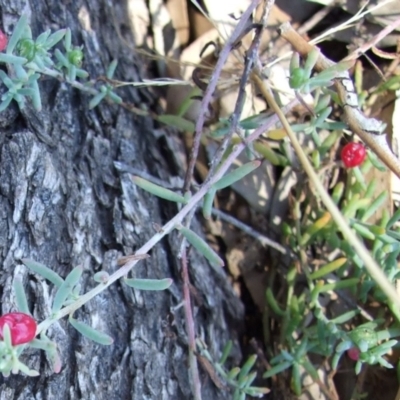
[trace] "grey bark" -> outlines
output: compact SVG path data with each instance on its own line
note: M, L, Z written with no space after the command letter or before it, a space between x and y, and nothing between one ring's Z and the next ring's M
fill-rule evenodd
M88 110L89 97L66 84L50 79L43 79L40 84L44 111L35 112L29 103L22 113L15 107L0 115L0 290L3 314L15 309L11 283L18 276L23 279L33 315L40 322L49 315L54 289L50 283L27 270L19 260L25 257L44 263L64 277L77 265L83 265L82 294L95 286L93 274L102 269L111 273L115 270L117 257L131 254L155 233L152 223L161 225L174 215L176 207L152 196L133 185L128 174L118 172L114 167L113 161L121 161L165 180L184 173L181 161L182 148L178 136L156 125L152 119L136 116L117 106L103 103L93 111ZM183 301L176 233L152 249L151 258L138 264L134 272L137 277L161 278L172 277L175 281L170 290L155 293L135 291L119 281L77 312L75 317L112 336L116 342L110 346L98 345L81 336L63 319L48 330L48 336L57 343L63 364L62 372L54 374L43 352L30 349L25 358L26 364L42 373L37 379L19 375L0 379L0 400L23 399L192 399L188 375L187 346L183 308L173 308ZM138 80L145 75L144 65L119 38L114 27L117 23L128 42L133 40L129 33L125 1L91 0L84 1L2 0L1 7L3 28L9 35L22 12L29 13L34 37L47 29L71 28L74 45L84 44L85 61L83 67L94 77L101 76L113 58L119 59L116 78L128 81ZM190 251L190 278L197 291L194 310L197 334L205 339L213 355L219 356L223 345L230 339L236 339L244 310L231 289L224 272L211 268L203 258ZM155 98L146 90L127 89L121 92L124 98L138 106L157 107ZM204 399L230 399L232 393L217 389L204 371L200 369ZM85 30L78 19L87 12L91 30ZM195 229L200 230L200 225L195 220Z

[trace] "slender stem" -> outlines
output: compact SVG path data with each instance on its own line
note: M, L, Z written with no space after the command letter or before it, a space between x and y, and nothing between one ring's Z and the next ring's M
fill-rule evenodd
M188 334L189 354L189 368L192 379L191 383L195 400L201 400L201 385L198 368L197 361L195 354L196 349L195 332L194 322L191 303L190 290L190 284L188 268L187 255L186 247L182 250L181 256L182 276L183 282L184 304L186 326L187 336Z

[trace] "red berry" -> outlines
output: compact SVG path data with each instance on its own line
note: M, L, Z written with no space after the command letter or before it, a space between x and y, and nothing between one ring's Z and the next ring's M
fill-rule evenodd
M360 360L359 359L360 354L360 350L356 347L354 347L347 350L347 354L350 359L356 361Z
M4 315L0 317L0 339L3 339L3 329L6 323L9 327L11 335L11 339L12 345L17 345L27 343L31 341L35 338L37 325L36 321L29 315L19 312L12 312Z
M366 157L366 150L363 144L357 143L352 142L345 145L341 152L341 158L346 168L353 168L362 164Z
M0 29L0 51L2 51L6 49L8 42L8 38L6 34L2 31Z

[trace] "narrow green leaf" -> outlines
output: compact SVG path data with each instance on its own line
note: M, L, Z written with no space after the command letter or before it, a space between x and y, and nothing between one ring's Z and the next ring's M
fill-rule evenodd
M233 368L229 371L227 376L229 380L234 380L240 372L240 368L236 367Z
M59 311L65 302L68 297L72 292L75 286L78 282L81 276L83 271L82 267L75 267L67 276L65 280L61 286L60 286L55 295L52 308L52 312L55 313Z
M310 279L319 279L328 274L340 268L347 262L347 258L343 257L341 257L323 266L318 270L310 274Z
M187 202L184 196L178 194L170 190L150 182L140 177L136 176L132 176L132 179L136 185L154 195L161 198L171 201L184 204Z
M366 226L358 224L359 223L355 223L351 224L352 228L362 237L369 240L375 240L376 237L374 233L369 229Z
M266 142L261 142L263 143L255 143L254 146L255 150L259 153L268 161L275 166L287 166L289 163L287 159L283 156L274 151Z
M0 112L5 110L8 107L12 100L12 96L7 96L2 102L0 105Z
M50 37L46 40L45 45L46 48L49 49L55 45L61 40L62 40L66 33L66 29L61 29L48 36Z
M16 301L18 311L22 312L26 314L31 315L29 309L27 300L23 284L22 283L21 279L17 278L15 279L14 280L13 285Z
M26 58L17 56L11 54L5 53L0 53L0 62L5 63L17 65L21 65L25 64L28 60Z
M227 174L213 185L214 190L219 190L227 187L238 181L247 175L252 172L261 165L261 161L257 160L254 160L239 167Z
M321 112L312 124L316 127L320 127L321 124L328 118L332 111L332 107L328 107L322 111Z
M64 46L67 51L70 51L71 49L71 30L68 28L67 28L65 33L64 40Z
M115 58L110 64L106 72L106 76L108 79L112 79L114 75L116 68L118 64L118 62Z
M323 95L322 97L318 99L318 103L315 105L314 110L315 113L318 114L320 113L328 107L331 102L331 97L328 95Z
M279 316L284 316L286 315L285 311L281 309L276 300L270 287L268 287L266 291L266 298L267 302L271 308L274 313L275 313Z
M226 361L231 352L233 345L232 339L231 341L230 339L225 346L223 350L223 352L221 357L218 364L223 365Z
M18 366L19 371L30 377L36 377L40 375L39 372L31 369L26 365L19 361ZM14 371L13 372L14 374Z
M310 76L311 74L311 72L315 65L321 52L314 47L313 48L308 54L306 60L304 64L304 69L307 75Z
M290 62L290 71L291 73L296 69L300 67L300 58L299 53L295 52L293 52Z
M195 127L194 123L182 117L174 115L166 114L157 117L158 121L170 126L174 127L181 131L188 132L193 132L195 131Z
M76 75L77 77L85 79L89 77L89 73L86 71L80 68L76 68Z
M116 104L121 104L123 103L123 99L115 93L113 91L109 91L107 94L108 97Z
M105 92L100 92L97 94L90 100L89 105L89 109L93 109L94 108L106 97L107 93Z
M66 57L63 55L59 49L55 49L54 54L57 59L62 66L68 69L69 63Z
M342 197L344 192L344 183L342 182L340 182L335 185L332 195L332 200L336 203L334 204L338 204Z
M3 327L2 336L3 336L3 340L7 347L7 348L11 348L12 346L11 336L10 327L8 323L5 323Z
M300 396L301 394L301 377L300 368L299 364L295 363L294 363L292 367L292 382L293 390L297 396Z
M193 103L193 99L191 99L195 96L199 96L203 93L201 91L198 87L194 87L188 94L181 104L176 114L180 117L184 117L185 114Z
M23 35L25 31L25 30L28 26L28 18L26 14L22 14L20 18L15 26L12 34L10 38L9 39L6 51L7 54L11 54L15 48L18 42Z
M159 291L164 290L170 287L173 282L174 281L170 278L160 279L137 279L134 278L130 279L124 279L124 282L129 286L139 290L155 291Z
M347 288L355 286L359 283L359 279L357 278L347 278L349 279L344 279L340 281L323 285L318 290L319 293L334 290L338 290Z
M361 219L362 222L366 222L370 218L378 211L386 200L388 196L388 192L381 192L379 195L371 204L367 209L363 215Z
M212 265L216 266L223 266L224 264L223 260L214 252L208 244L193 231L183 226L176 227L183 235L190 244L200 253L209 260Z
M109 274L105 271L100 271L96 273L95 273L93 277L96 282L101 283L107 283L109 278Z
M76 78L76 73L77 67L74 65L70 64L68 70L68 81L72 83L73 82L75 82Z
M51 30L49 29L39 35L36 39L35 43L38 45L42 46L47 40L51 32Z
M31 84L32 92L31 96L33 107L34 105L35 110L40 111L41 111L42 107L41 98L40 92L37 80L34 80Z
M255 355L251 355L253 356L250 356L242 367L238 378L239 382L243 379L248 375L250 371L253 367L257 359L257 356Z
M263 374L263 378L268 378L272 377L285 370L291 367L292 363L291 361L284 361L271 368Z
M93 341L103 345L110 345L114 342L113 338L106 334L98 331L85 323L81 322L71 317L70 316L69 321L74 328L83 335Z
M203 206L202 208L203 212L203 216L205 219L209 219L211 217L212 209L213 204L215 195L216 194L216 190L212 187L209 191L204 197Z
M56 273L50 269L46 266L42 264L29 259L21 259L22 263L27 267L44 278L48 280L52 283L57 287L61 287L61 286L64 282L64 280Z
M396 224L400 219L400 209L399 209L397 210L396 210L392 217L389 220L386 227L387 229L391 229L395 223Z

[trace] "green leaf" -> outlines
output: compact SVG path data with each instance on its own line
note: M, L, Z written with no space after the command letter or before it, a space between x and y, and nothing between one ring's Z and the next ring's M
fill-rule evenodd
M89 105L89 109L93 109L94 108L106 97L107 93L108 92L99 92L90 100Z
M54 54L57 59L62 66L66 68L70 67L69 66L69 63L67 59L61 52L59 49L55 49Z
M107 95L113 102L117 104L121 104L123 103L123 99L115 93L112 91L108 91Z
M109 278L109 274L105 271L100 271L96 273L95 273L93 277L96 282L105 284L106 283L108 282Z
M72 292L75 286L78 282L81 276L83 271L82 267L79 266L74 268L67 276L65 280L61 286L60 286L55 295L52 308L52 312L55 313L59 311L65 302L68 297Z
M140 177L136 176L132 176L132 179L135 184L144 190L158 197L174 202L186 204L187 202L184 196L178 194L170 190L150 182Z
M82 78L85 79L89 77L89 73L86 71L80 68L76 68L76 75L78 78Z
M266 291L266 298L267 302L271 308L273 312L279 316L283 316L282 317L286 315L285 311L281 309L276 300L270 287L268 287Z
M34 80L31 84L32 92L31 96L33 107L34 105L35 110L40 111L42 108L41 97L39 88L37 80Z
M118 61L116 59L112 60L112 61L107 69L106 73L106 77L109 79L112 79L114 75L116 68L118 64Z
M74 65L70 65L68 69L68 80L70 83L75 82L76 78L76 73L77 67Z
M373 216L382 206L386 200L388 196L388 192L386 190L385 192L381 192L379 195L371 204L366 210L361 219L362 222L365 222Z
M322 286L318 288L318 293L325 292L333 290L333 291L347 288L352 287L353 287L359 284L359 279L357 278L350 278L346 279L343 279L340 281L323 285Z
M250 356L242 367L238 378L239 382L247 376L254 365L257 359L257 356L255 355L251 355L253 356Z
M233 368L229 371L227 376L229 380L234 380L240 372L240 368L236 367Z
M64 282L64 280L56 273L50 269L46 266L42 264L29 259L21 259L22 263L27 267L34 272L38 274L52 283L57 287L61 287L61 286Z
M20 18L15 26L12 34L9 40L6 51L7 54L11 54L15 48L18 42L23 35L25 31L25 30L28 26L28 18L26 14L22 14Z
M93 341L103 345L110 345L114 342L113 338L106 334L98 331L90 326L86 324L71 317L69 317L69 321L74 328L83 335Z
M28 60L26 58L17 56L11 54L5 53L0 53L0 62L5 63L17 65L22 65L26 63L27 63Z
M17 278L15 279L14 280L13 285L18 311L22 312L26 314L31 315L30 311L29 310L28 304L25 292L21 279Z
M263 374L263 378L269 378L274 376L278 374L291 367L293 363L291 362L293 361L284 361L271 368Z
M209 192L204 196L203 206L202 208L203 212L203 216L205 219L209 219L211 217L212 209L213 204L216 191L214 188L210 188Z
M49 49L58 43L64 37L66 33L66 29L61 29L50 35L50 36L46 41L45 46L48 50Z
M160 279L137 279L134 278L130 279L124 279L124 282L129 286L139 290L155 291L159 291L164 290L170 287L173 282L174 281L170 278Z
M313 69L320 55L320 51L316 49L318 48L313 47L311 51L307 54L307 56L306 60L304 64L304 69L307 75L310 76L311 76L312 69Z
M387 229L391 229L395 223L396 224L400 219L400 209L399 209L397 210L396 210L392 217L389 220L386 227Z
M51 30L49 29L39 35L36 39L35 43L37 44L35 45L40 45L40 46L44 45L44 43L48 40L49 34L50 36Z
M223 266L224 262L208 244L193 231L183 226L176 227L183 235L190 244L201 254L209 260L212 265L217 266Z
M327 264L326 264L318 270L310 274L310 279L318 279L340 268L347 262L347 258L343 257L341 257Z
M2 102L0 105L0 112L5 110L8 107L12 100L13 99L12 96L7 96Z
M225 346L223 350L223 352L221 357L218 364L223 365L226 361L231 352L233 344L232 340L229 340Z
M213 185L214 190L219 190L227 187L238 181L247 175L252 172L261 165L261 161L257 160L254 160L239 167L227 174Z
M68 28L67 28L65 33L64 40L64 46L67 51L69 51L71 48L71 30Z
M182 117L183 117L193 103L193 99L191 99L195 96L199 96L203 93L202 92L198 87L194 87L188 94L181 104L177 112L177 116Z
M290 62L290 73L292 74L294 70L299 68L300 66L300 57L299 53L295 52L293 52Z
M187 132L191 132L191 133L195 131L195 124L192 122L182 117L174 115L166 114L157 117L158 121L170 126L174 127L181 131Z

